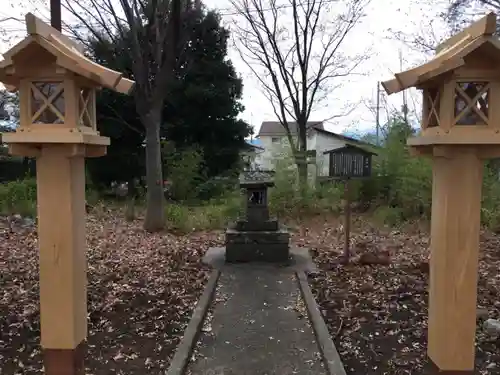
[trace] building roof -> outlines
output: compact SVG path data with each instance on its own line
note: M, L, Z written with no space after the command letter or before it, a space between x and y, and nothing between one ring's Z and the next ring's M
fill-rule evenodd
M333 137L343 141L348 144L362 146L367 146L373 148L377 146L367 142L361 141L351 137L329 131L324 128L323 122L308 122L308 130L314 130L319 132L325 135ZM280 122L276 121L267 121L263 122L260 130L258 136L283 136L286 134L284 128ZM292 134L297 134L297 122L289 123Z
M286 131L283 125L278 121L264 121L261 125L257 137L264 136L286 136ZM324 127L322 121L312 121L307 123L307 129L313 128L318 129L318 128L323 129ZM298 127L297 122L288 122L288 124L291 134L298 134Z
M480 48L487 53L489 57L495 61L500 62L500 41L493 35L496 30L496 14L492 12L490 13L459 33L455 35L439 45L436 50L436 56L428 62L415 68L399 73L395 74L395 78L381 83L387 93L391 94L399 92L411 87L415 87L465 65L465 58L472 53Z
M33 56L51 56L56 65L76 74L85 77L100 87L105 87L121 93L129 93L134 85L134 81L124 78L122 74L95 63L83 55L83 47L74 42L57 30L46 24L29 12L26 16L26 21L28 36L9 50L3 54L4 60L0 62L0 80L11 91L16 90L22 77L21 73L16 73L15 66L32 66ZM44 58L36 60L43 64Z
M245 144L245 146L247 149L259 151L257 150L264 150L264 148L258 145L253 143L250 141L246 141Z
M315 128L317 131L324 134L338 139L344 141L347 145L358 146L363 146L373 148L379 148L376 145L356 139L351 137L336 133L323 129L319 129Z
M365 146L364 147L362 146L350 144L346 144L346 145L342 147L329 150L323 152L323 154L327 154L336 153L348 150L356 150L372 155L377 155L377 153L373 151L373 147L369 148Z

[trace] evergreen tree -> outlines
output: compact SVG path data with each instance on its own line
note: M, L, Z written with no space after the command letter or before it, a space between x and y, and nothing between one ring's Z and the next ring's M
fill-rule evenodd
M171 85L163 116L164 122L161 131L162 138L174 144L179 150L196 147L202 150L205 176L209 177L223 173L235 166L239 159L239 152L245 145L244 138L250 134L250 126L237 118L243 107L239 102L242 94L242 82L238 77L232 64L227 58L227 41L230 33L220 25L220 17L214 12L205 13L200 9L193 9L185 14L182 32L189 34L189 47L183 52L175 80ZM106 156L98 159L89 160L88 167L93 182L106 185L113 181L129 181L144 176L144 143L145 131L137 114L133 97L127 97L105 90L97 96L98 127L102 134L111 138L111 145ZM122 53L131 42L127 40L118 40L121 45L115 46L107 41L94 39L90 41L89 55L97 62L112 69L124 72L132 72L131 54Z

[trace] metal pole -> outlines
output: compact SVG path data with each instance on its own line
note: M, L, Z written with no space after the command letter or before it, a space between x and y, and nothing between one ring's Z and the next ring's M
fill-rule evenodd
M344 184L344 204L345 202L344 211L345 219L344 226L344 230L345 238L344 247L343 262L348 265L350 258L350 237L351 215L351 206L350 183L350 179L346 177Z
M61 0L50 0L50 10L51 26L56 29L60 31L62 30L61 8Z
M407 125L408 125L408 110L407 101L406 92L404 89L402 94L403 96L403 104L402 108L403 114L404 124ZM403 71L403 64L402 51L400 48L399 53L400 67L400 71Z
M379 120L380 116L380 82L377 82L377 88L376 93L377 91L376 106L376 139L377 145L380 145L380 138L379 140L380 132L380 124Z

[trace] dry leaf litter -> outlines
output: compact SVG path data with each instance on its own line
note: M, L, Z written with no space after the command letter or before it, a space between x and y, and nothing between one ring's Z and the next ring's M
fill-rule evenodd
M219 233L195 233L184 236L176 236L168 233L148 234L142 228L142 221L125 222L123 213L110 211L97 216L89 215L87 222L88 292L88 353L86 357L86 375L135 374L163 374L167 368L211 271L201 263L201 257L209 246L220 246L224 237ZM42 374L42 359L40 351L38 260L37 234L33 226L20 226L10 231L6 222L0 220L0 367L2 375L22 374L27 375Z
M89 215L87 226L89 290L89 349L86 359L86 375L131 374L164 374L211 271L201 264L201 257L208 247L223 244L223 233L194 233L184 236L144 233L141 220L129 223L122 219L124 214L111 211L99 216ZM377 229L361 219L353 223L352 240L353 262L343 267L336 262L343 248L342 226L336 218L317 218L295 225L292 242L310 249L320 271L309 275L310 283L328 327L342 358L348 374L386 375L421 374L428 364L425 360L429 239L426 231L415 230L402 232ZM31 224L9 230L6 222L0 219L0 366L3 375L20 374L33 375L42 373L39 338L37 235ZM486 232L481 235L480 277L478 291L477 374L500 374L500 339L488 331L486 322L500 319L500 236ZM212 308L202 329L207 333L211 332ZM362 261L367 253L378 264L370 265ZM306 316L302 302L297 301L296 309Z

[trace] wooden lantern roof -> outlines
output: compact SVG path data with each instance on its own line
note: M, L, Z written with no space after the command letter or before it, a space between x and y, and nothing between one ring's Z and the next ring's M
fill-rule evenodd
M0 61L0 81L11 91L15 91L23 77L23 73L19 67L30 67L40 54L48 53L54 57L56 65L89 80L98 87L105 87L124 94L130 93L134 85L134 81L124 78L122 74L95 63L84 56L83 47L33 15L29 13L25 16L28 36L9 50L3 54L4 60ZM36 67L30 68L36 73Z
M399 92L411 87L417 87L442 75L466 65L465 58L472 53L479 49L494 61L500 65L500 41L493 35L496 30L496 14L491 12L462 31L439 45L436 49L436 56L430 61L418 67L399 73L395 74L395 78L381 83L387 93L391 94Z

